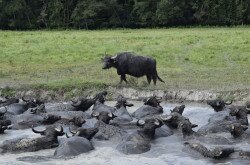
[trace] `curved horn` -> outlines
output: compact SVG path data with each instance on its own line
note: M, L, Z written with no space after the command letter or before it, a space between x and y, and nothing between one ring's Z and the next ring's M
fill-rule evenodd
M160 118L164 121L168 121L172 119L174 117L171 115L168 116L164 118Z
M108 113L108 115L111 119L113 116L113 114L112 113Z
M149 98L143 100L144 102L145 103L146 103L151 99Z
M116 59L117 58L117 54L116 56L111 57L111 59Z
M69 126L69 130L72 135L74 135L78 132L73 132Z
M158 100L162 100L162 97L158 97L156 96L154 97Z
M192 129L193 128L198 127L198 125L196 124L191 124Z
M23 95L21 99L25 102L29 102L31 100L26 100L24 97Z
M76 103L78 102L72 99L70 100L72 103Z
M126 102L125 105L129 107L135 106L131 103L132 104L130 104Z
M32 127L32 131L35 133L44 134L45 130L43 131L39 131L35 130L33 126Z
M233 101L232 100L228 103L225 102L225 105L231 105Z
M6 126L9 128L7 129L12 129L13 125L14 124Z
M160 124L159 120L157 120L153 123L157 126L161 125Z
M246 131L248 128L249 127L245 125L241 125L242 128L243 126L243 130Z
M216 106L220 106L221 103L218 99L216 102Z
M8 127L6 126L0 126L2 130L6 130Z
M30 112L32 114L36 114L37 110L38 109L31 109Z
M58 133L62 133L63 132L63 128L64 127L60 126L60 130L59 131L56 127L55 129Z
M7 107L3 107L5 108L5 111L4 112L0 112L0 116L4 115L7 111Z
M71 137L66 133L66 137L69 138Z
M165 121L167 121L167 117L161 115L160 117L159 115L160 120Z
M139 126L143 126L145 123L145 121L140 119L140 120L137 121L137 125Z
M44 120L48 120L49 118L49 116L47 115L43 117Z
M81 105L82 102L78 100L79 101L73 102L73 100L71 105L74 107L77 107Z

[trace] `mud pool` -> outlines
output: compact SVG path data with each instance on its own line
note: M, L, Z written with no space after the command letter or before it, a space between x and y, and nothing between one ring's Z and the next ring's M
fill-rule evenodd
M150 164L154 165L179 164L218 164L250 164L250 160L236 157L236 155L232 154L229 159L223 160L213 160L208 158L204 158L198 154L190 153L184 151L184 141L181 135L175 134L168 137L159 138L151 142L152 146L150 151L139 155L126 155L121 153L114 148L118 145L108 141L101 141L93 140L95 150L88 153L85 153L69 159L56 159L52 158L55 149L43 150L35 152L31 152L16 154L6 154L0 155L0 164L3 165L41 164L47 165L54 164L98 165L117 165L115 164L124 165L140 165L144 164L148 165ZM212 108L205 104L191 103L185 103L186 107L184 111L183 115L189 118L191 122L200 125L195 130L206 124L210 115L215 113ZM41 136L32 132L30 128L26 130L6 130L4 134L0 136L0 143L6 140L21 137L36 137ZM176 104L164 102L160 104L164 107L164 113L169 114L171 109L180 104ZM131 113L141 106L142 102L131 101L135 105L132 107L127 107L128 111ZM233 145L242 149L250 149L250 143L242 142ZM230 140L231 135L227 132L222 135ZM114 106L116 102L106 102L106 104ZM214 145L204 144L209 147L213 147ZM249 128L246 132L250 132ZM65 136L58 138L66 138Z

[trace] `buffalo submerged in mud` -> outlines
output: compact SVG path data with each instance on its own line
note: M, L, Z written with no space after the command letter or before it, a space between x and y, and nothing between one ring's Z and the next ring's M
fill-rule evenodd
M118 53L115 57L107 56L103 58L104 66L103 64L103 69L108 69L112 67L116 68L117 70L117 74L120 75L120 82L121 84L124 80L127 84L126 74L136 77L139 77L146 76L149 84L150 84L152 79L155 85L156 85L157 78L160 82L164 82L158 75L156 68L156 60L149 57L135 55L135 54L128 52L124 52L122 53Z
M155 96L144 99L139 109L135 108L133 113L128 109L134 105L126 100L129 100L121 95L117 97L115 106L111 106L105 105L107 91L98 93L93 99L82 98L72 103L64 103L57 107L49 105L47 103L31 101L34 105L17 113L8 113L9 108L17 104L16 101L10 102L9 107L0 106L0 133L7 137L10 129L16 131L31 128L33 132L41 135L41 137L33 138L24 137L7 140L2 142L0 146L1 153L13 153L32 152L40 150L56 148L54 154L50 156L50 159L57 159L74 156L84 153L88 153L94 151L100 143L110 142L119 153L127 155L148 153L155 148L159 140L163 138L175 137L183 148L183 152L188 153L192 156L195 152L201 157L213 159L224 159L231 158L231 154L236 154L239 159L243 156L249 160L248 151L234 146L239 143L243 142L249 144L248 120L247 113L248 107L236 106L227 107L223 100L216 100L208 101L209 105L216 109L210 117L207 124L205 123L196 131L192 130L199 126L193 120L186 116L186 105L175 106L167 115L164 106L160 105L162 98ZM44 131L39 131L32 126L41 126L46 127ZM66 137L60 137L66 134ZM216 146L210 147L211 144ZM217 134L223 132L225 134Z

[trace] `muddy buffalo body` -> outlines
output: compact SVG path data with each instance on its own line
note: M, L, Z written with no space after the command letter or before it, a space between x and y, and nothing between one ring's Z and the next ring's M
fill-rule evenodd
M170 110L168 115L161 104L162 97L153 96L144 99L144 102L140 102L142 106L132 112L128 109L134 105L126 98L121 95L117 97L115 106L106 105L106 101L107 92L105 91L98 94L93 98L83 98L68 103L60 103L55 106L49 106L45 103L32 101L33 106L26 108L13 108L12 112L19 112L17 113L10 113L11 108L16 106L17 103L12 103L5 107L0 107L0 136L8 136L10 130L15 131L30 128L33 132L42 135L34 138L25 137L3 141L0 145L0 154L31 152L47 149L55 149L54 155L50 158L62 158L74 156L94 150L99 144L107 142L113 144L115 149L122 154L142 154L154 150L160 138L168 137L174 135L183 148L184 151L191 155L194 153L203 158L216 159L227 159L232 154L247 157L249 160L249 152L240 148L235 145L241 142L245 144L250 144L249 138L247 110L250 109L246 106L229 106L222 100L212 100L208 101L208 105L212 107L214 111L203 126L196 130L192 130L199 126L192 119L187 117L185 105L180 105ZM34 128L38 126L46 127L42 132L38 128ZM215 145L215 147L211 147L207 145ZM62 137L65 133L67 137Z

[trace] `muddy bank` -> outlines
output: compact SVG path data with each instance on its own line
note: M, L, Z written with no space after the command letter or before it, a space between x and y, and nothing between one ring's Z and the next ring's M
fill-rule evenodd
M125 97L129 98L132 100L141 100L146 97L154 95L161 97L166 101L171 102L203 102L207 100L212 99L221 98L225 100L233 100L237 103L241 103L250 100L250 90L240 91L236 91L220 92L204 90L200 91L196 90L143 90L131 88L124 87L120 88L109 87L101 90L108 90L108 100L112 100L116 98L120 93ZM39 98L44 100L48 102L57 101L65 101L69 100L74 97L93 97L96 93L101 91L96 89L91 89L85 90L76 88L71 90L67 90L63 89L57 90L33 89L27 90L29 89L17 89L7 87L3 88L0 88L0 96L14 96L18 97L27 96Z

